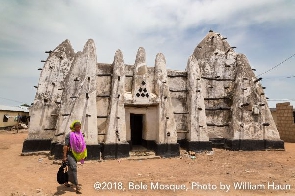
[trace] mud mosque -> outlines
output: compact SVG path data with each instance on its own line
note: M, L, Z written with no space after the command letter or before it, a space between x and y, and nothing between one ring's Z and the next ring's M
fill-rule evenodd
M117 50L112 64L98 63L96 53L96 48L93 40L88 40L82 52L75 53L67 39L52 51L47 51L49 57L44 61L44 67L39 69L41 71L35 99L30 111L30 124L28 137L23 144L23 152L28 152L48 150L57 158L61 158L64 138L69 131L70 122L80 119L88 150L88 159L115 159L129 156L129 151L135 146L139 145L154 151L158 155L164 157L171 157L180 155L180 147L190 151L209 151L216 147L232 150L284 150L284 143L281 139L268 106L264 90L260 82L261 78L256 77L245 55L236 53L233 47L229 45L225 37L210 30L203 40L199 43L188 60L186 70L182 71L167 69L165 57L162 53L157 54L154 67L148 67L146 63L146 54L144 48L139 48L136 57L134 65L125 64L122 52Z

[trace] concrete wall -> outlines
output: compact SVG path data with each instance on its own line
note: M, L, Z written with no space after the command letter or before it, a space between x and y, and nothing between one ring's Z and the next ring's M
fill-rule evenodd
M295 127L293 111L293 106L290 105L290 102L285 102L287 103L280 103L276 104L276 111L271 113L273 114L273 115L276 120L277 127L280 135L280 138L286 142L295 142Z

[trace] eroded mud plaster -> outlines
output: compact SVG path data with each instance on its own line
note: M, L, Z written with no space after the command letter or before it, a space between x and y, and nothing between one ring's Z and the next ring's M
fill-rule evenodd
M116 158L128 156L133 143L138 143L154 150L161 156L179 156L179 144L183 145L186 149L196 151L211 150L215 140L221 142L222 147L237 150L284 149L284 144L281 140L268 106L263 88L254 73L245 55L236 53L223 36L218 33L210 31L195 49L193 53L188 59L186 71L166 70L166 58L162 53L157 54L154 67L147 67L145 48L139 47L134 65L124 65L124 58L120 49L115 53L114 62L110 64L97 63L96 49L92 39L87 42L82 52L74 53L68 39L51 52L43 67L40 77L34 104L30 110L31 122L28 139L24 143L24 151L30 151L30 141L49 140L55 144L62 144L65 134L69 132L69 125L74 120L82 120L82 129L88 145L96 146L93 153L102 152L103 158ZM139 122L134 122L136 118Z

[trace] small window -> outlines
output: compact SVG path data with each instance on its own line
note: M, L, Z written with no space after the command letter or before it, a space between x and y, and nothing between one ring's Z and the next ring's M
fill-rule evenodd
M3 117L3 122L8 122L9 117L8 116L6 113Z
M294 122L295 124L295 111L293 111L293 116Z

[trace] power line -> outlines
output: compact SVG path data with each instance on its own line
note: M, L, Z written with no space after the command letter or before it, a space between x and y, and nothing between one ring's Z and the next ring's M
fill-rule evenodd
M283 79L287 79L294 78L295 76L295 75L290 75L292 76L285 76L271 77L267 77L262 79L280 79L278 78Z
M0 99L3 99L15 102L20 103L24 104L23 103L25 102L22 102L11 99L0 97Z
M266 101L295 101L295 99L269 99Z
M276 68L281 65L288 60L294 56L295 56L295 54L292 55L277 65L266 71L258 75L257 76L257 77L269 72L270 71Z

